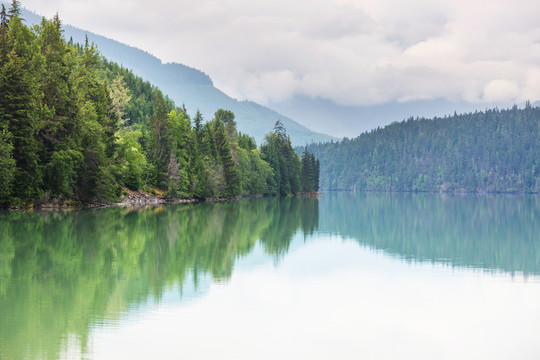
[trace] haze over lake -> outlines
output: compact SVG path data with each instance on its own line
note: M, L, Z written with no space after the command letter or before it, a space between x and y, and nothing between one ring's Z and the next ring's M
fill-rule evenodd
M540 316L540 197L518 195L358 194L326 193L319 199L295 198L269 198L224 202L166 206L134 210L119 208L44 213L0 212L0 359L103 359L252 358L377 359L535 359L539 356Z

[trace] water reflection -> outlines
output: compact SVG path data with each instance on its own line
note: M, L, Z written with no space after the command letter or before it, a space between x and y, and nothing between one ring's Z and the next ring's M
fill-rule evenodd
M94 326L110 326L137 308L161 302L170 287L200 295L212 280L228 281L238 260L261 247L266 255L278 260L286 255L296 234L301 230L307 242L322 234L336 234L353 240L364 246L394 254L406 260L441 262L454 266L476 267L509 273L540 274L540 198L533 196L443 196L427 194L370 194L328 193L320 199L277 198L244 200L231 202L176 205L136 210L117 208L94 210L35 213L0 213L0 359L56 358L68 347L86 355L89 347L89 334Z
M455 195L388 193L362 193L356 194L340 192L326 193L320 200L320 231L340 235L351 238L363 245L397 255L404 260L442 262L454 266L461 266L514 273L540 275L540 196L523 195Z
M275 198L170 206L132 211L120 208L63 212L31 213L0 213L0 359L56 358L67 343L79 342L82 354L87 352L89 329L96 324L109 324L148 300L160 302L166 288L173 284L183 290L187 278L193 279L196 287L200 277L210 274L217 279L230 278L236 259L249 253L259 238L267 254L278 257L285 253L294 234L301 228L307 234L317 229L318 215L317 200L307 199Z

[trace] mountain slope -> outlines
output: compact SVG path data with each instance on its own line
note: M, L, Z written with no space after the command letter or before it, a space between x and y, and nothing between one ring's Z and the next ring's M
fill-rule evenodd
M339 105L329 99L313 98L303 95L297 95L283 102L269 104L270 107L302 124L308 124L311 129L334 136L351 138L359 136L363 132L388 125L395 121L400 121L411 116L430 118L459 113L473 112L478 109L501 108L511 107L514 103L478 103L454 102L443 99L420 100L404 102L392 101L374 105L351 106Z
M506 110L497 109L433 119L417 118L397 123L365 133L354 139L333 143L310 145L309 149L321 162L321 189L333 189L379 191L456 191L479 192L540 192L540 108L527 105L524 109L513 108Z
M96 44L100 53L110 61L116 62L157 86L178 105L185 105L189 113L192 117L199 109L207 121L212 119L216 110L220 108L230 110L235 113L238 129L255 137L257 143L261 144L265 134L272 130L276 121L281 120L288 132L294 145L303 145L307 143L328 141L335 139L330 136L312 131L289 118L256 103L247 101L239 101L230 97L218 89L214 87L212 81L208 75L200 71L181 64L173 63L164 64L156 57L144 51L98 35L67 25L63 25L66 41L71 39L76 43L83 44L87 35L89 41ZM41 22L40 17L28 11L24 11L23 16L28 24Z

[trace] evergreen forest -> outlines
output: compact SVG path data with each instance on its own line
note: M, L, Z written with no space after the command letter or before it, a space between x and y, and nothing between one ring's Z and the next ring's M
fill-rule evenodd
M540 193L540 109L527 102L523 110L516 107L504 110L496 109L432 119L412 118L367 132L354 139L345 139L339 142L309 145L309 149L321 162L320 176L321 188L337 190L443 192L507 192Z
M51 21L43 18L40 24L29 28L21 17L20 3L15 0L7 11L2 4L0 31L0 204L4 206L25 206L50 200L109 203L116 202L129 191L143 190L162 195L167 198L227 198L248 195L288 195L318 190L318 161L306 150L301 158L295 153L285 129L279 119L259 150L252 136L237 131L234 112L218 108L213 119L206 121L199 111L191 120L185 107L179 107L157 88L115 63L107 61L88 40L82 45L65 40L58 14Z

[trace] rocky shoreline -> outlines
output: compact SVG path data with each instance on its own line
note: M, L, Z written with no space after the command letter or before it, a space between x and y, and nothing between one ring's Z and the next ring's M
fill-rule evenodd
M156 205L161 204L167 201L161 195L157 194L153 194L142 191L130 191L124 197L121 202L117 203L111 204L113 206L136 207L141 206Z
M238 200L248 198L260 198L264 196L262 194L242 196L233 197L225 198L207 198L203 200L194 198L190 199L170 199L164 198L158 194L151 194L146 192L140 191L130 191L124 198L121 202L112 204L110 206L138 207L145 206L162 204L167 203L182 203L209 202L213 202L234 200Z
M49 199L33 203L28 205L14 206L10 206L7 210L48 210L67 209L98 208L113 207L140 208L150 206L155 206L168 203L185 203L208 202L216 202L245 199L248 198L261 198L265 196L261 194L240 196L225 198L208 198L203 200L194 198L190 199L172 199L166 198L158 193L152 193L139 190L137 191L127 191L119 202L113 203L106 203L87 201L68 200L64 201L60 199ZM300 194L296 196L311 197L318 197L322 195L318 193L310 193L308 194Z

